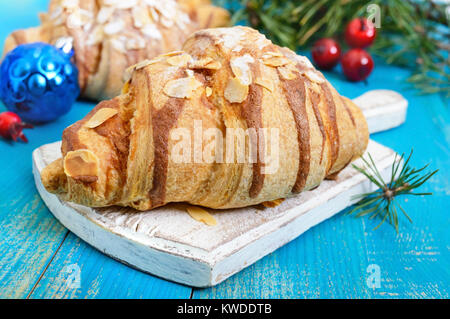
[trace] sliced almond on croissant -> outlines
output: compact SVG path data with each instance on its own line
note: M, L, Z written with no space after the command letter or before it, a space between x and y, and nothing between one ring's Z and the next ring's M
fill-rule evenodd
M230 78L224 93L224 97L231 103L242 103L247 98L249 90L249 86L247 85L242 84L242 82L237 78Z
M252 73L251 73L249 64L254 62L254 60L249 54L245 54L245 55L238 57L232 58L230 61L230 65L234 75L240 80L242 84L246 85L250 85L252 82Z
M94 182L98 180L98 171L99 161L96 155L91 151L87 149L82 149L68 152L64 158L64 173L68 176L80 181L87 182Z
M290 60L283 56L274 56L264 59L263 57L263 62L264 64L269 66L276 67L283 66L291 62L290 61Z
M295 72L295 66L294 68L292 63L285 66L279 67L278 66L278 70L281 76L284 80L292 80L296 78L297 78L297 74Z
M307 71L303 73L307 78L313 82L320 84L320 83L324 83L325 81L324 77L318 72L314 70L310 69L312 70L307 70Z
M270 80L265 79L261 77L256 79L255 79L254 83L261 86L265 88L271 92L273 92L274 88L274 85L272 81Z
M215 226L217 223L216 219L212 216L209 212L202 208L194 206L193 206L186 208L187 211L192 218L200 222L202 222L209 226Z
M161 57L157 57L151 60L144 60L134 65L129 67L127 70L129 73L129 70L138 70L143 68L149 65L154 64L163 60L162 59Z
M170 97L179 98L190 98L195 90L202 86L202 83L192 76L169 81L165 86L163 90L165 94Z
M285 199L281 198L283 199L278 199L270 201L263 202L262 205L267 208L273 208L280 205Z
M94 128L99 126L109 119L118 114L118 110L117 109L109 108L102 108L96 112L87 122L85 126L89 128Z
M193 61L188 64L188 67L192 69L208 69L215 70L220 69L222 65L221 64L219 61L215 61L211 58L209 57Z
M160 55L163 57L167 57L180 55L185 53L184 51L176 50L178 51L173 51Z
M179 54L181 55L172 56L167 59L167 63L173 66L184 67L186 67L191 60L192 62L192 58L190 55L186 54Z
M283 54L280 52L265 52L262 56L263 59L269 59L275 57L283 57Z

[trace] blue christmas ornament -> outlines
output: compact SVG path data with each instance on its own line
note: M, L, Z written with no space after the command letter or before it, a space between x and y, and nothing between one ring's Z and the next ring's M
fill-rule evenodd
M78 70L71 60L73 53L70 38L62 38L56 43L56 47L49 44L39 42L20 45L6 55L0 67L0 98L9 110L19 115L25 122L40 123L52 121L69 111L80 92L78 81Z

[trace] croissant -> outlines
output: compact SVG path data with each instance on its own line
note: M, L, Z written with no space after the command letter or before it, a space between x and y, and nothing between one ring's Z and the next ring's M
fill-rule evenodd
M59 195L62 199L93 207L115 205L128 206L141 210L147 210L172 202L183 202L218 209L242 207L287 197L318 186L324 178L331 178L352 161L362 155L368 144L368 128L361 111L352 101L339 95L321 73L315 70L307 58L273 44L257 31L246 27L204 29L191 35L184 45L183 51L175 52L142 62L132 67L131 78L126 83L120 96L100 103L82 120L65 129L62 141L62 157L46 167L41 174L42 183L48 191ZM247 132L243 143L236 132Z
M96 100L108 99L118 95L124 83L123 74L127 67L147 58L152 58L160 54L180 49L187 38L194 31L208 27L224 26L228 24L229 15L226 10L211 5L210 0L55 0L51 0L48 13L41 14L41 26L24 30L15 31L6 39L4 51L6 53L21 44L33 42L44 42L54 44L59 38L68 37L72 38L75 55L74 59L79 71L79 83L82 96L88 98Z

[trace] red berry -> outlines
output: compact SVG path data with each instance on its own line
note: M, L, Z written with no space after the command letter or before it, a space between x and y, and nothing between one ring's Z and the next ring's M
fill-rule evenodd
M20 137L24 142L28 142L28 140L22 131L25 128L34 128L31 124L24 123L16 113L10 112L4 112L0 114L0 135L4 138L9 138L15 141Z
M324 38L315 42L312 49L312 57L315 63L319 68L324 69L330 69L334 67L339 61L341 53L341 49L338 43L334 40L330 38Z
M341 62L344 74L349 80L354 81L358 81L365 80L369 76L373 69L374 65L373 59L367 52L362 49L356 48L357 49L352 49L343 55Z
M349 46L356 48L364 48L372 44L376 36L376 29L372 22L364 18L356 18L351 21L347 26L345 33L345 39Z

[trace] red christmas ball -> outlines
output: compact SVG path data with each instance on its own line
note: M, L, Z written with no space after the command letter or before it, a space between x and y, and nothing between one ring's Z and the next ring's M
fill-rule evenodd
M354 81L358 81L365 80L369 76L373 69L374 63L372 57L366 51L362 49L357 48L350 50L343 55L341 62L344 74L349 80Z
M21 138L24 142L28 142L28 140L24 134L23 134L22 130L26 128L32 128L34 127L30 124L22 122L21 118L16 114L12 112L4 112L0 114L0 136L7 139L12 139L16 142L18 138Z
M372 22L364 18L356 18L351 21L347 26L345 33L345 39L349 46L356 48L364 48L372 44L376 36L376 29Z
M312 49L312 57L315 63L319 68L324 69L330 69L337 65L339 61L341 54L341 49L338 43L334 40L330 38L324 38L315 42Z

